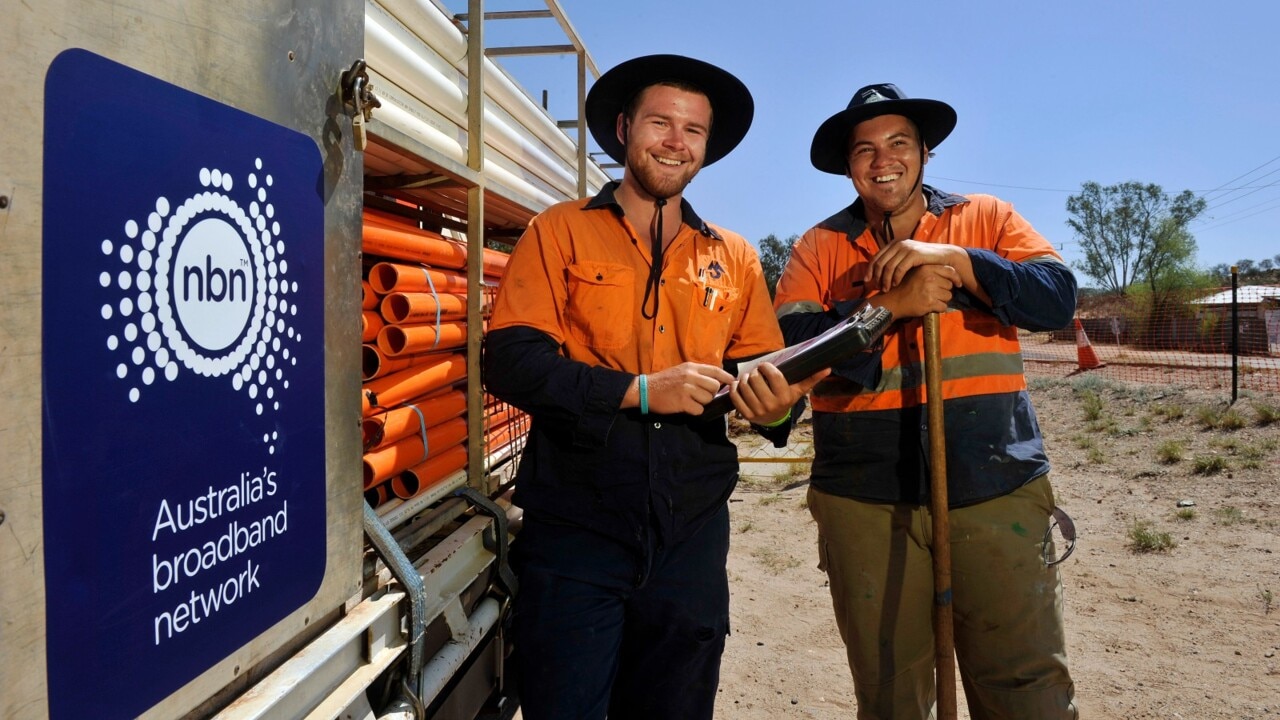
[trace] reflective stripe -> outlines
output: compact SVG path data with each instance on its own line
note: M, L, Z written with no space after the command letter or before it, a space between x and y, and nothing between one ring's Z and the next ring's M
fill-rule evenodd
M803 312L807 313L814 312L825 312L826 309L819 303L812 301L799 301L785 304L778 307L776 311L776 317L780 319L788 314Z
M992 352L960 357L943 358L943 382L955 380L969 380L985 378L989 376L1020 375L1024 372L1021 354L996 353ZM906 387L917 387L923 384L924 368L923 363L912 363L906 366L885 369L880 382L874 392L900 391ZM964 395L977 394L987 394L983 393L964 393ZM904 376L909 377L908 381L904 383ZM859 394L872 394L870 391Z
M914 381L906 387L897 387L879 392L864 392L849 396L812 394L811 399L813 409L818 412L854 412L874 410L894 410L923 404L926 399L923 384L923 372L917 369L914 374ZM943 379L943 393L946 398L959 398L1015 392L1026 390L1025 378L1020 375L987 375L975 378Z

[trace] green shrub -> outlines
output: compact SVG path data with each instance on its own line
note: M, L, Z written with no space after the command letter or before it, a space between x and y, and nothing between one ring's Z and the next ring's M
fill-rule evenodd
M1256 401L1253 402L1253 408L1256 416L1255 421L1258 426L1268 426L1280 420L1280 408L1267 404Z
M1239 508L1232 506L1226 506L1218 509L1216 512L1220 524L1227 526L1234 525L1244 521L1244 517L1242 512Z
M1136 552L1144 553L1159 552L1165 552L1177 546L1170 533L1157 530L1152 522L1143 520L1135 520L1128 533L1131 548Z
M1224 411L1218 418L1217 427L1226 430L1238 430L1247 426L1247 421L1241 413L1233 407Z
M1193 461L1193 472L1200 475L1214 475L1228 469L1230 466L1226 459L1217 455L1197 455Z
M1100 420L1103 414L1103 406L1102 401L1098 394L1092 390L1087 390L1081 393L1081 401L1085 420L1092 422Z
M1185 446L1181 441L1173 440L1167 440L1160 444L1156 449L1157 458L1161 463L1168 464L1173 464L1179 462L1184 458Z

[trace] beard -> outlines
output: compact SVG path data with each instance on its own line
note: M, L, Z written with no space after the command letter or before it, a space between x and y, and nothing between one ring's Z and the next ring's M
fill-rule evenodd
M700 163L688 162L678 168L673 168L661 165L644 149L628 147L626 169L632 176L640 188L655 198L669 198L681 194L685 187L689 184L700 168Z

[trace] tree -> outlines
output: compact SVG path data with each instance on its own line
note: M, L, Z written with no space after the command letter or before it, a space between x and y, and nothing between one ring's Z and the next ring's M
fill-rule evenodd
M1144 278L1152 297L1159 301L1165 293L1203 286L1207 276L1194 265L1196 246L1194 238L1183 225L1172 218L1167 218L1152 238L1152 246Z
M1133 283L1146 280L1153 289L1159 288L1162 277L1171 277L1173 269L1185 267L1195 259L1195 239L1186 229L1187 224L1204 211L1207 202L1187 189L1175 197L1168 196L1159 185L1131 181L1104 187L1094 182L1084 182L1081 193L1067 198L1068 224L1075 232L1085 256L1076 266L1107 289L1123 295Z
M793 235L785 241L779 240L773 233L759 241L759 255L766 283L771 297L775 296L777 283L790 257L792 248L799 239L799 235Z

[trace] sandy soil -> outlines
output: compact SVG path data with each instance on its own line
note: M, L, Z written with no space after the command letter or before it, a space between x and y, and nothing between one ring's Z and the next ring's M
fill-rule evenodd
M1083 718L1176 718L1215 719L1280 718L1280 440L1280 421L1261 426L1258 408L1280 412L1280 396L1242 396L1234 406L1243 428L1205 428L1205 417L1221 417L1230 393L1126 384L1107 378L1106 369L1073 375L1049 367L1032 378L1032 394L1049 449L1058 501L1075 519L1081 536L1075 554L1063 564L1069 656ZM832 619L825 575L816 569L815 527L804 505L806 463L743 463L743 482L731 501L733 535L730 562L732 630L725 657L716 717L738 720L785 718L853 718L856 708L842 645ZM749 434L738 437L744 457L803 457L812 453L804 424L787 452L764 448ZM1157 544L1165 532L1174 547L1146 552L1135 549L1135 536ZM1181 459L1172 460L1170 442L1181 444ZM960 689L960 718L970 718Z

